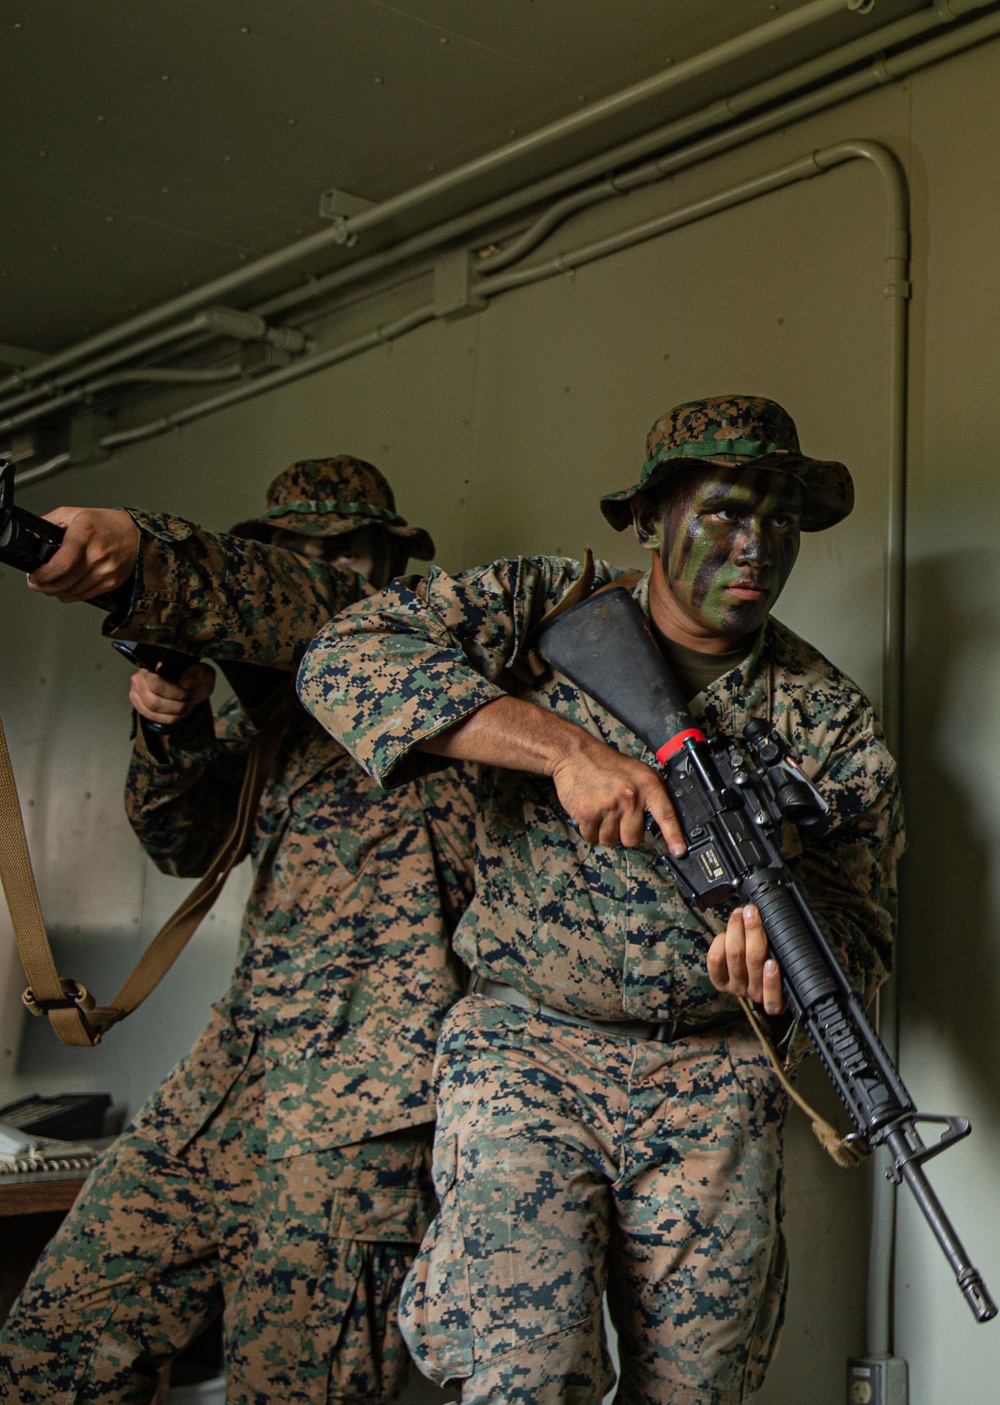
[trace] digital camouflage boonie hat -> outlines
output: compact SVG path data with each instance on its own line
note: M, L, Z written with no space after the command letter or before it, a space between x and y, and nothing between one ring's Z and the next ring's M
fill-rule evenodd
M844 463L813 459L801 453L796 427L790 415L777 402L760 397L730 395L685 403L664 414L653 426L647 439L647 455L640 482L627 490L605 495L601 500L602 513L617 531L631 524L633 499L663 482L679 468L744 465L773 469L794 476L802 486L802 529L815 532L835 525L850 513L854 504L854 489L850 474Z
M394 495L386 479L373 465L357 458L342 455L328 458L297 461L288 467L269 486L266 496L267 507L260 517L236 524L232 529L233 535L267 541L273 530L284 530L308 536L336 537L367 527L376 527L406 544L409 556L430 561L436 548L428 531L410 526L396 513Z

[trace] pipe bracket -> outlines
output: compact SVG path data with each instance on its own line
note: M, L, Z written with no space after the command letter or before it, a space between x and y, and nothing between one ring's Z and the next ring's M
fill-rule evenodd
M450 319L460 318L483 310L487 306L486 299L476 289L472 275L472 260L469 250L462 248L450 252L437 261L434 268L434 316Z

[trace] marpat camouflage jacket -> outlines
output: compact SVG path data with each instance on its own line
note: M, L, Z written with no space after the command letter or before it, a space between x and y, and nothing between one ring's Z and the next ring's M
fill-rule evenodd
M698 1020L721 1014L734 1003L713 989L706 972L707 935L725 924L717 910L707 917L690 910L651 849L592 848L568 821L549 778L483 766L478 804L475 897L455 932L454 948L472 969L563 1010L602 1019ZM561 558L520 558L452 578L433 568L425 579L395 582L386 592L354 605L324 627L305 656L298 678L302 702L381 784L400 784L441 761L415 748L506 691L559 713L620 750L650 763L654 759L634 735L558 673L528 683L520 666L536 625L581 575L581 563ZM902 848L902 817L894 767L867 699L841 672L784 626L770 618L745 661L701 693L690 706L709 732L739 735L749 717L768 718L791 744L831 809L834 822L822 841L804 844L792 834L787 856L831 929L855 983L870 995L889 967L896 909L895 865ZM648 617L648 573L632 592ZM595 587L620 573L598 562Z
M169 1130L179 1145L195 1133L245 1064L254 1037L260 1039L265 1066L269 1156L276 1157L343 1145L432 1119L431 1068L440 1019L462 990L461 972L450 951L449 936L472 891L472 768L452 768L387 791L377 786L295 702L260 804L252 842L254 873L233 981L189 1061L190 1106L153 1108L146 1120L175 1123ZM110 633L209 656L292 667L319 625L360 591L357 576L253 542L203 531L180 519L132 513L140 531L139 563L131 611ZM176 731L168 765L154 760L139 729L127 786L127 812L142 843L161 870L186 876L200 874L231 824L255 728L232 701L214 723L207 703Z

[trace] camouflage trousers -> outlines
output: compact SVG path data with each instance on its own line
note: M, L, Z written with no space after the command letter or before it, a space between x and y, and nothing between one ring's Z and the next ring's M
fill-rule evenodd
M776 1343L783 1312L787 1271L780 1202L782 1135L787 1098L744 1022L666 1044L609 1035L470 996L449 1012L437 1050L438 1118L434 1154L435 1183L442 1206L406 1280L401 1307L402 1331L421 1370L437 1382L463 1382L462 1402L595 1405L614 1384L601 1318L604 1292L619 1336L621 1371L616 1399L622 1405L736 1405L759 1387Z
M0 1334L0 1398L11 1405L68 1405L72 1402L148 1402L157 1386L156 1371L222 1312L228 1405L324 1405L328 1402L381 1402L396 1399L412 1369L395 1317L401 1285L433 1208L429 1128L310 1155L267 1161L263 1112L263 1072L254 1057L205 1129L177 1155L168 1154L150 1131L127 1130L91 1175L72 1211L48 1247ZM156 1096L160 1107L170 1104L170 1081Z

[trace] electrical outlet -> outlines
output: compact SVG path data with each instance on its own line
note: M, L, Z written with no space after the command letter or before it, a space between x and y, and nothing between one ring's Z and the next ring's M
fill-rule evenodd
M847 1368L847 1405L908 1405L908 1388L907 1365L905 1359L893 1356L848 1359Z

